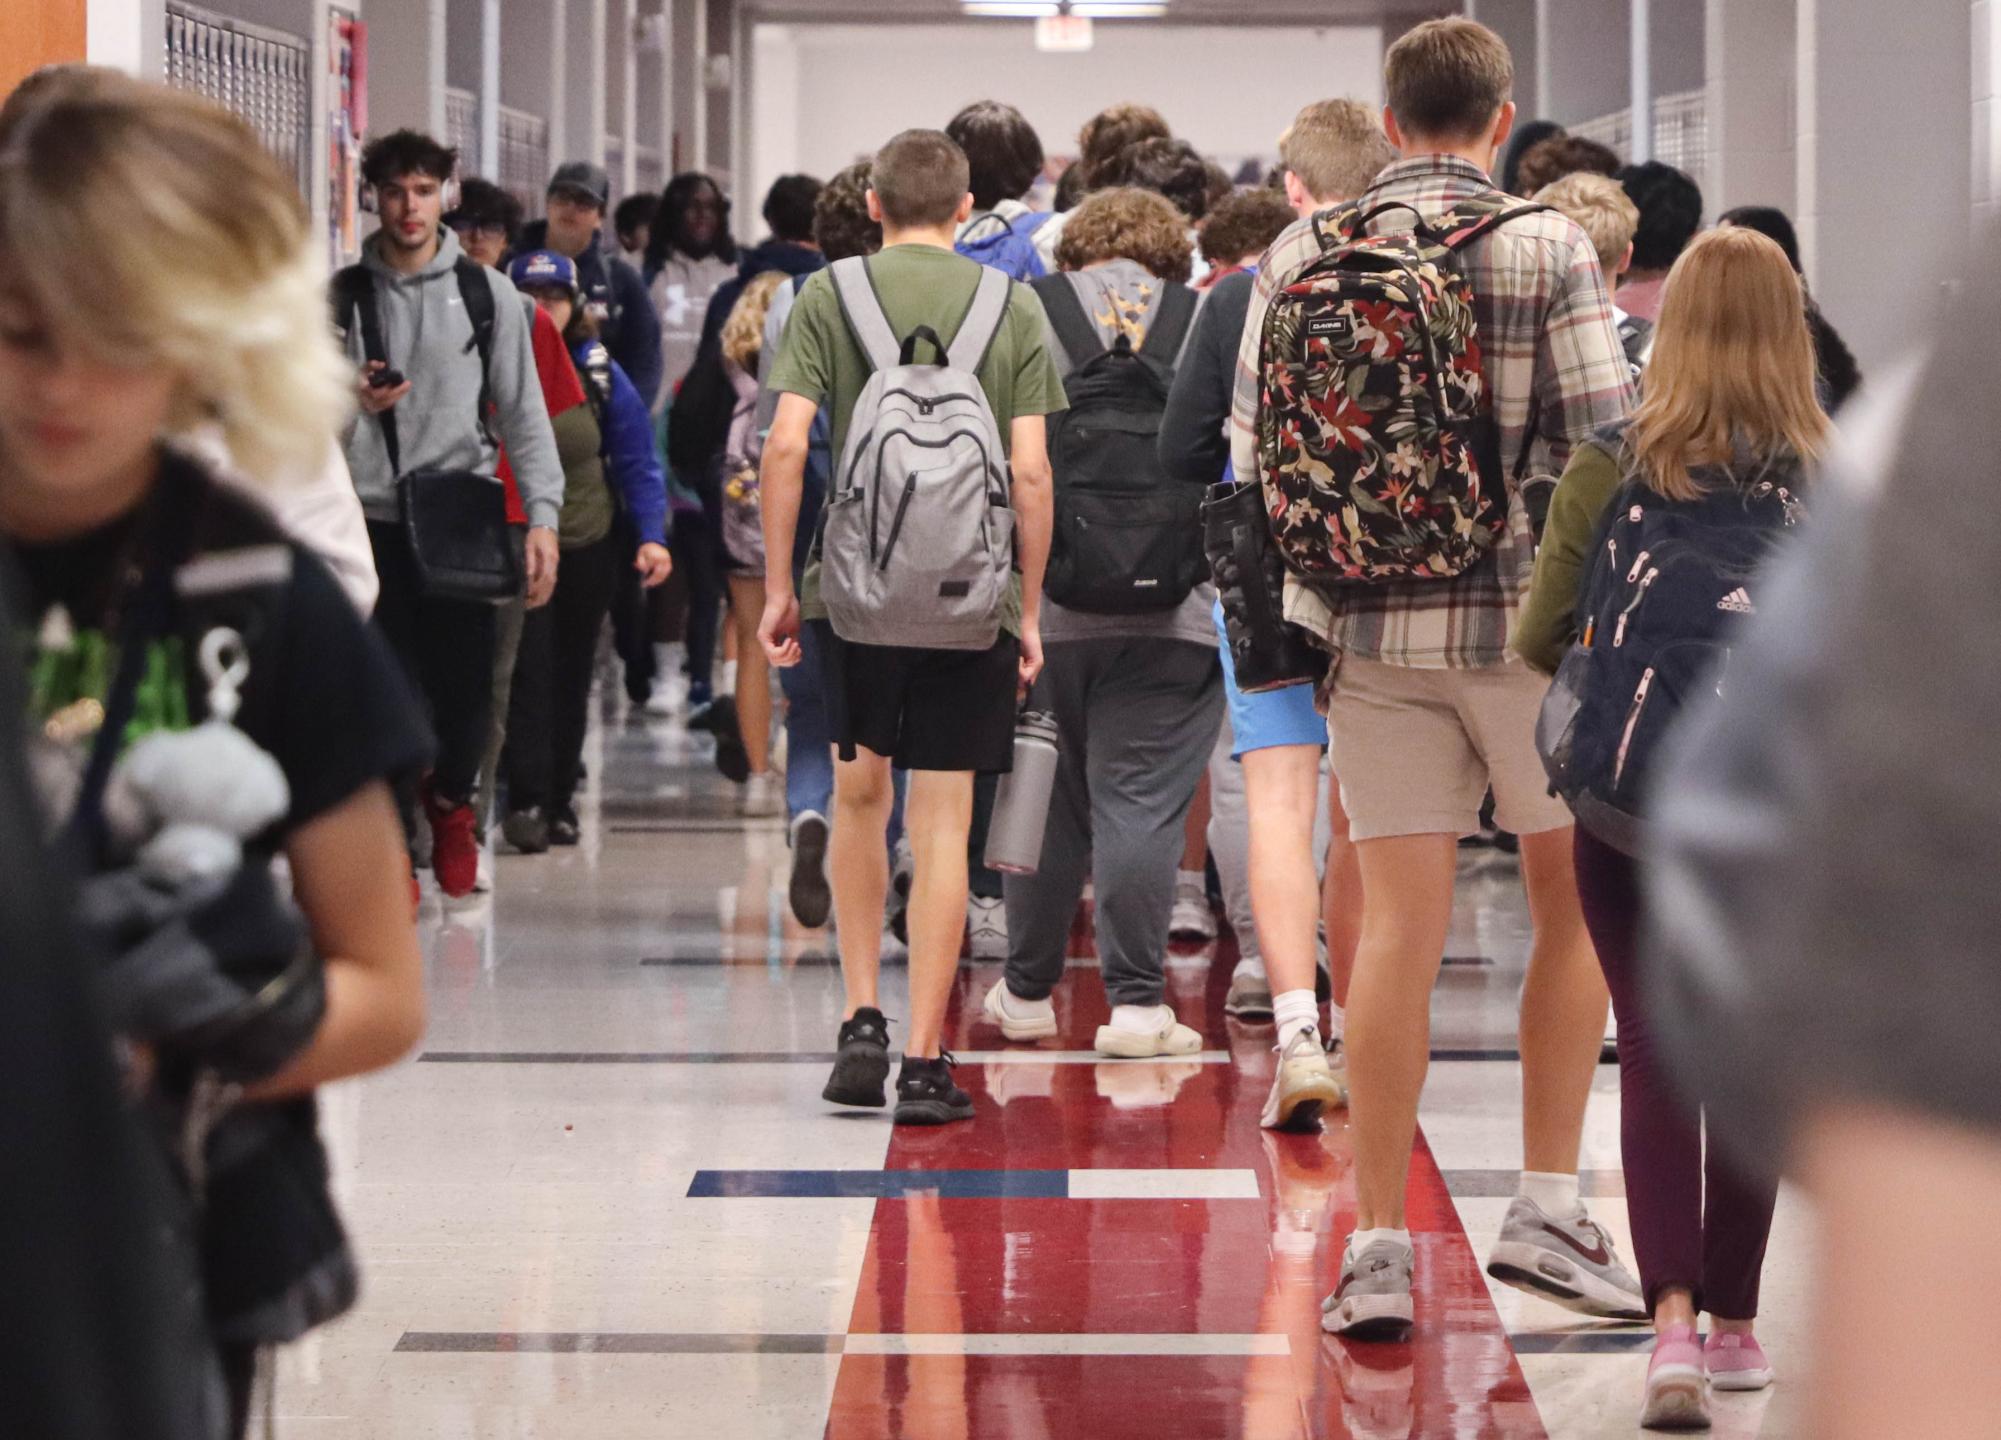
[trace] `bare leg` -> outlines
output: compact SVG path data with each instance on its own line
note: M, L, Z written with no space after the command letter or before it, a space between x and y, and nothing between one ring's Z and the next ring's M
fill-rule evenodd
M1995 1135L1905 1111L1856 1106L1825 1112L1809 1121L1798 1143L1799 1171L1818 1208L1818 1279L1812 1352L1817 1362L1810 1393L1813 1411L1800 1431L1827 1440L1872 1440L1886 1436L1922 1436L1929 1440L1969 1440L1992 1436L2001 1407L2001 1367L1995 1364L1991 1313L2001 1282L2001 1242L1994 1225L1994 1197L2001 1192L2001 1142ZM1919 1258L1887 1264L1883 1250L1899 1236L1918 1237Z
M1253 750L1240 757L1249 817L1251 897L1260 946L1273 994L1315 987L1318 884L1312 850L1321 753L1318 747L1290 745Z
M769 771L772 710L769 663L756 634L762 610L764 592L762 576L731 574L729 578L731 627L736 636L737 675L735 693L739 729L753 776Z
M1521 837L1521 857L1535 936L1521 1002L1519 1030L1523 1077L1524 1168L1532 1172L1576 1174L1586 1104L1602 1047L1610 996L1579 905L1573 854L1574 832L1569 827Z
M1348 821L1341 796L1339 778L1330 772L1328 801L1331 835L1324 871L1322 898L1323 917L1332 982L1333 1004L1346 1008L1356 957L1362 931L1363 895L1361 869L1357 848L1349 837Z
M877 1007L882 920L890 873L882 838L895 800L889 759L860 748L854 761L836 760L829 863L845 996L844 1018L852 1018L857 1008Z
M1442 960L1449 927L1457 857L1456 835L1429 834L1362 841L1358 846L1364 898L1363 926L1354 969L1346 1027L1358 1201L1358 1228L1404 1228L1407 1179L1422 1088L1428 1069L1431 995Z
M965 932L968 891L967 847L973 808L973 776L968 772L911 771L905 808L905 824L913 854L913 880L908 909L911 1009L905 1054L934 1059L940 1052L945 1014ZM876 856L882 859L882 821L874 829Z

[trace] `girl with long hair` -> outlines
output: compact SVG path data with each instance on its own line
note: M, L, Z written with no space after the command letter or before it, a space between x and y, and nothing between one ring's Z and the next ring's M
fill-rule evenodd
M106 71L76 68L37 76L0 110L0 570L26 626L35 769L49 831L83 879L79 912L105 960L100 989L127 1059L128 1082L180 1170L208 1327L240 1433L261 1348L295 1338L351 1305L357 1277L328 1188L313 1099L318 1086L392 1064L420 1038L425 1003L404 843L389 783L427 763L431 743L398 667L319 561L173 443L188 432L218 427L240 473L275 490L278 476L320 466L351 400L351 376L331 338L323 282L296 189L247 126L204 100ZM271 875L279 855L290 863L290 898Z
M1641 406L1628 424L1578 447L1553 497L1545 539L1514 644L1527 663L1552 674L1575 638L1577 602L1595 554L1599 521L1614 497L1634 485L1692 513L1721 493L1773 485L1796 496L1827 441L1829 422L1816 391L1816 361L1802 285L1778 244L1748 228L1726 227L1704 234L1676 261L1668 280ZM1754 1335L1761 1270L1777 1192L1771 1180L1742 1170L1713 1146L1706 1153L1696 1117L1685 1110L1659 1057L1638 935L1643 915L1636 862L1578 825L1574 856L1583 911L1613 996L1621 1068L1622 1147L1635 1251L1657 1337L1641 1424L1661 1428L1709 1428L1709 1390L1758 1390L1771 1383L1772 1371ZM1696 1322L1704 1310L1713 1317L1706 1349L1696 1341ZM1692 546L1713 532L1692 524L1683 532Z

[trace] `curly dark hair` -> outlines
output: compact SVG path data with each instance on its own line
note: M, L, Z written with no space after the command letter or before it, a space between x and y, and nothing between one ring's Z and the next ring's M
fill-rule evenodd
M802 174L790 174L779 177L771 186L762 205L761 214L776 240L797 242L808 241L812 237L816 202L823 183L815 177Z
M1018 109L1002 102L988 100L974 103L961 110L947 125L945 131L966 153L970 172L970 188L976 208L991 211L1000 201L1019 199L1034 183L1045 164L1045 153L1038 134Z
M1582 136L1566 133L1548 137L1527 149L1519 158L1517 169L1517 183L1525 188L1521 193L1532 196L1545 187L1573 173L1587 172L1615 178L1621 165L1618 154L1605 145Z
M1233 193L1218 204L1208 216L1199 232L1203 256L1215 268L1238 265L1245 257L1260 257L1278 235L1293 224L1297 216L1282 195L1262 187Z
M1171 137L1172 132L1163 116L1151 107L1133 103L1125 103L1106 108L1086 122L1079 132L1079 162L1085 169L1085 178L1092 188L1097 188L1097 182L1092 172L1111 157L1147 139Z
M458 203L444 218L444 223L453 229L462 226L497 226L505 230L509 250L517 243L524 216L524 207L519 199L496 183L479 177L469 177L460 182Z
M1193 249L1184 215L1159 193L1134 187L1120 186L1094 191L1081 203L1066 222L1055 253L1059 270L1072 271L1116 259L1131 259L1157 278L1185 284L1192 270Z
M737 247L729 229L730 201L711 177L699 172L685 172L672 178L663 190L644 258L644 270L649 279L660 270L671 255L678 254L701 258L688 238L686 219L688 210L698 194L705 191L714 196L720 208L719 223L715 239L706 253L724 261L734 263L738 257Z
M1166 138L1151 138L1132 145L1111 156L1091 171L1089 179L1093 189L1127 185L1164 195L1191 221L1200 220L1206 212L1209 194L1208 166L1198 151L1186 141Z
M422 175L442 182L450 179L458 165L458 151L439 142L427 134L410 129L401 129L372 141L361 156L361 178L372 187L378 187L407 176Z
M882 247L882 226L869 218L866 197L870 182L871 163L863 159L837 172L820 191L815 205L813 235L828 263L853 256L873 254Z

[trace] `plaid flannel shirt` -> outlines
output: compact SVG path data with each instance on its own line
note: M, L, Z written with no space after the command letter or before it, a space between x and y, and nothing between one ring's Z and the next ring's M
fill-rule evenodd
M1533 405L1539 412L1538 434L1548 472L1560 474L1574 444L1629 413L1634 389L1593 245L1575 223L1552 210L1506 223L1459 252L1472 287L1487 380L1493 390L1510 493L1507 528L1476 567L1455 579L1366 585L1318 585L1287 577L1286 617L1322 638L1336 651L1413 669L1491 668L1512 658L1507 640L1533 574L1533 532L1512 478ZM1236 368L1231 424L1232 460L1237 475L1258 475L1257 428L1261 339L1270 301L1322 253L1310 221L1301 221L1277 238L1260 265ZM1400 200L1432 219L1459 201L1494 191L1487 174L1461 158L1433 155L1406 159L1388 166L1358 202L1365 207ZM1409 220L1392 213L1371 227L1381 234Z

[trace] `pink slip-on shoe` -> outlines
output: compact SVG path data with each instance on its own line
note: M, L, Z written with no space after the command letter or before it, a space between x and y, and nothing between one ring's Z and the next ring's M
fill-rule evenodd
M1648 1370L1641 1422L1643 1428L1667 1430L1709 1430L1711 1423L1703 1350L1692 1326L1674 1326L1660 1333Z
M1759 1391L1770 1385L1774 1377L1773 1369L1755 1336L1712 1332L1706 1344L1704 1360L1709 1379L1714 1389L1728 1391Z

